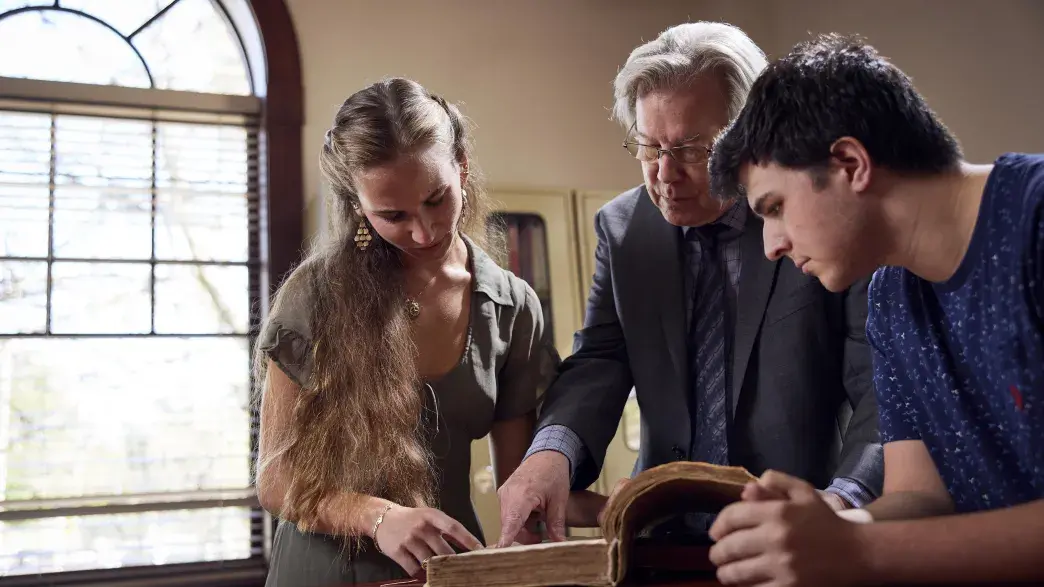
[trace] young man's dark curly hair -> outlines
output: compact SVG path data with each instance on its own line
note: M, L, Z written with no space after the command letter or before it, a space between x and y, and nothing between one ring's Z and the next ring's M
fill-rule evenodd
M739 174L745 165L772 163L789 168L815 172L828 166L831 146L840 137L853 137L863 144L875 164L899 173L928 174L955 169L962 157L958 142L915 89L911 79L859 38L826 33L799 44L786 56L770 64L755 82L739 115L717 138L710 163L711 192L723 198L744 196Z

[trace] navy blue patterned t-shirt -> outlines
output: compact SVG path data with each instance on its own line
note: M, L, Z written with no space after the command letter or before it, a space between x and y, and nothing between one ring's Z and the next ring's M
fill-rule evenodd
M1044 155L1007 154L998 159L989 177L969 248L956 273L944 283L930 283L897 266L882 268L874 275L869 292L868 338L874 350L875 386L878 394L882 442L922 439L935 463L959 513L1013 506L1044 497Z

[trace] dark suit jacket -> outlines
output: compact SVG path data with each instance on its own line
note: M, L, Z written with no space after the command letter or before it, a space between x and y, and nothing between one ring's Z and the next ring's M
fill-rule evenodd
M878 496L883 482L883 459L877 426L877 410L872 381L871 354L865 338L867 308L866 279L840 295L829 292L814 278L803 275L788 259L772 262L764 256L761 219L750 213L741 243L742 265L730 365L731 371L729 448L731 464L743 466L758 476L768 467L798 476L823 489L836 477L854 478ZM574 353L561 364L559 375L545 395L537 428L555 424L565 425L578 434L588 453L576 467L574 489L586 488L598 477L607 447L617 429L630 390L634 386L641 413L641 444L635 472L689 457L692 441L690 406L693 397L689 375L680 229L667 223L642 186L621 194L598 212L595 226L598 237L595 272L583 328L574 337Z

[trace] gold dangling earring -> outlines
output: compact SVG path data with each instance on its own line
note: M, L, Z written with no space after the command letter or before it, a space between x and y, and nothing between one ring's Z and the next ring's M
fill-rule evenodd
M364 218L361 218L356 234L354 238L355 244L358 250L365 251L369 246L373 236L370 234Z
M466 220L469 210L467 193L466 189L462 189L462 205L461 222Z

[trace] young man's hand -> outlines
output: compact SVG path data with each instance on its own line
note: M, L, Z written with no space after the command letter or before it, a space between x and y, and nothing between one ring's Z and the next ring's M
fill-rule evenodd
M769 489L764 485L757 483L750 483L745 487L741 497L745 501L765 501L787 499L787 496L782 492ZM852 507L848 502L838 495L829 491L817 490L818 494L825 503L834 511L840 511L848 509Z
M760 585L854 585L861 575L863 539L860 525L840 518L813 486L799 479L770 470L744 492L744 501L732 504L723 510L711 528L710 535L717 543L711 548L710 559L718 568L718 580L725 584ZM777 495L782 499L768 499Z

